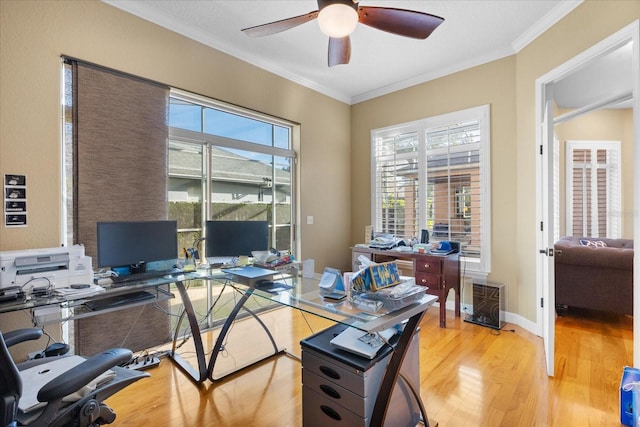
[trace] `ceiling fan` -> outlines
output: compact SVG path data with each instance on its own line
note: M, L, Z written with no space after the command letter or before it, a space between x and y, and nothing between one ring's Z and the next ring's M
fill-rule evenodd
M346 64L350 61L351 44L349 35L353 32L358 22L377 29L399 35L419 39L425 39L443 22L444 18L422 12L395 8L358 6L359 0L317 0L318 10L306 14L248 28L241 30L250 37L259 37L275 34L292 28L312 20L317 19L322 32L329 36L328 57L328 63L329 67L341 64Z

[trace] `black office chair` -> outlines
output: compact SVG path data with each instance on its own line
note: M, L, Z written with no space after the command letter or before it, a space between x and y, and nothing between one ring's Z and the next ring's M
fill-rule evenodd
M26 369L48 363L65 356L43 358L15 364L7 348L22 341L39 339L43 332L38 328L27 328L0 334L0 408L0 420L2 427L28 425L36 427L45 426L60 426L91 427L113 423L116 414L103 401L134 382L150 375L147 373L118 367L132 359L132 353L129 349L116 348L107 350L87 359L83 362L59 375L40 388L37 397L38 401L45 402L46 406L34 413L23 413L19 408L19 402L23 392L23 384L20 372ZM115 372L115 376L106 382L97 386L78 400L71 402L66 402L62 399L90 384L95 378L111 369Z

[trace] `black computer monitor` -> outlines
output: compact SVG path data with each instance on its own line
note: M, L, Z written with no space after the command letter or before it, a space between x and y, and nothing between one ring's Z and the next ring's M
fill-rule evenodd
M97 222L97 261L100 268L110 267L112 268L125 266L140 265L149 262L176 259L178 255L177 230L177 220L163 220L159 221Z
M244 255L250 256L252 251L266 251L269 247L269 225L268 221L207 221L205 231L205 249L207 257L232 257Z

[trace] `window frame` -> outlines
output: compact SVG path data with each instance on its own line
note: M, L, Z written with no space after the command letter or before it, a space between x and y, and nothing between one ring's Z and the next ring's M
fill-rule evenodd
M426 134L431 129L477 120L480 128L480 143L478 148L480 153L480 184L479 193L481 202L480 211L480 257L469 257L462 254L461 258L465 264L465 274L475 280L484 282L491 271L491 198L490 125L490 108L488 104L449 113L377 129L370 130L371 164L371 178L372 196L370 209L372 222L374 229L381 224L380 212L378 211L377 174L378 160L376 156L376 139L396 137L405 134L416 132L418 139L418 203L418 228L422 227L427 224L427 182L428 178L426 172L427 163Z
M272 156L291 159L291 170L290 195L291 199L290 250L297 257L300 252L300 243L297 237L297 175L297 152L295 148L299 145L297 138L299 138L299 124L288 121L205 97L171 87L169 97L210 109L218 110L250 119L289 129L289 149L266 145L213 134L205 133L203 129L197 131L180 128L169 125L168 144L172 141L201 145L204 159L203 172L204 187L202 197L202 215L203 221L202 228L204 232L204 222L212 217L210 200L212 175L211 154L211 147L217 147L228 148ZM275 241L277 225L274 221L272 231L271 241ZM167 179L171 178L169 173Z

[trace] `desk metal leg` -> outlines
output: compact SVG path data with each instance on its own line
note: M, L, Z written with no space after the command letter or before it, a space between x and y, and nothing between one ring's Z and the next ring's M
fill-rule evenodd
M252 365L260 361L278 354L282 352L277 346L273 337L267 327L262 321L254 312L247 308L243 307L246 302L253 293L254 289L250 288L243 292L242 295L227 318L223 326L217 339L210 358L207 372L208 378L212 381L217 381L232 373L244 368ZM231 326L239 312L243 308L258 321L269 338L273 347L273 353L254 361L252 361L245 365L240 367L232 372L227 373L219 377L214 377L213 373L216 361L222 347L227 334Z
M402 372L399 373L399 378L403 380L404 384L408 387L412 394L416 402L420 409L421 418L423 423L425 427L430 427L430 423L427 416L426 410L420 396L419 390L415 387L409 379L404 376Z
M426 311L426 310L411 317L406 324L390 360L385 372L376 400L371 418L370 426L383 426L393 390L399 375L405 357L411 342L412 338L418 327Z
M193 307L186 289L182 281L176 281L175 284L181 296L184 308L175 329L172 350L169 354L169 358L194 381L198 383L203 383L207 377L206 353L205 353L200 330ZM196 370L176 352L176 345L181 324L185 314L186 314L194 343L195 351L198 365L198 369Z

